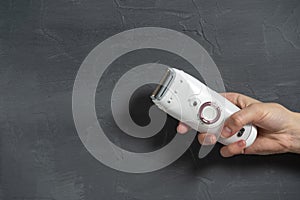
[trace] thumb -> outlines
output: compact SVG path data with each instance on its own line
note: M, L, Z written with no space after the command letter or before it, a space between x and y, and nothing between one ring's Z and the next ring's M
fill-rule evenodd
M257 122L262 119L265 114L263 110L260 105L262 103L254 103L240 110L232 115L225 121L223 129L221 133L222 136L226 138L231 136L237 132L241 129L246 125L251 123L255 124Z

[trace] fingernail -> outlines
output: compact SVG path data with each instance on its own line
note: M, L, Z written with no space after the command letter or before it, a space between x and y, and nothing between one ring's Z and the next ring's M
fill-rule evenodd
M221 136L226 138L230 136L231 136L232 130L230 128L226 127L224 127L222 132L221 135Z
M238 142L238 146L241 147L242 147L246 146L246 142L243 140L242 140Z
M181 134L184 134L185 133L182 127L180 126L177 127L177 132Z
M211 144L215 144L216 142L216 137L212 135L211 137L210 135L210 138Z
M204 144L209 145L217 143L216 142L216 138L212 135L207 135L204 139Z

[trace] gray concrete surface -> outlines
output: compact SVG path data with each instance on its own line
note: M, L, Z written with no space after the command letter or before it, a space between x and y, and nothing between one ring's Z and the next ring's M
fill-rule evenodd
M219 68L228 91L235 91L249 95L263 101L274 101L282 104L292 110L300 112L300 2L287 0L265 1L252 0L246 1L233 1L160 0L138 1L134 0L96 1L73 0L55 1L38 0L10 1L1 0L0 5L0 156L0 200L81 200L85 199L150 200L168 199L172 200L221 199L300 199L300 156L291 154L268 156L239 156L229 159L222 158L218 151L220 145L216 146L209 156L201 160L197 158L199 146L196 140L182 157L170 166L159 171L145 174L127 174L110 169L93 158L87 151L78 138L72 116L72 89L75 77L82 61L95 46L112 35L131 28L146 26L156 26L170 28L185 33L203 45L213 58ZM197 76L195 72L184 60L166 52L148 49L123 56L110 66L98 87L96 108L100 123L111 132L110 139L124 148L139 152L147 151L160 148L172 139L176 124L175 120L168 118L168 124L162 132L150 139L135 139L123 134L116 126L111 116L109 101L113 85L122 74L125 66L129 69L138 64L156 61L184 69ZM147 113L150 103L145 97L152 88L145 86L137 91L130 104L133 119L140 125L150 123Z

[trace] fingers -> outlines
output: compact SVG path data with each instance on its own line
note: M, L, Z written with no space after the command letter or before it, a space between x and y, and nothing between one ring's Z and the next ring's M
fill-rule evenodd
M217 139L215 135L206 133L200 133L202 134L198 134L198 139L200 143L200 144L205 145L212 145L216 143L217 141ZM184 134L190 130L190 127L182 122L179 122L179 123L177 127L177 132L181 134Z
M217 141L216 136L212 134L205 133L202 133L198 134L198 139L200 143L200 144L205 145L212 145L216 143Z
M278 142L278 138L261 136L258 136L253 144L249 147L245 148L246 144L244 140L239 141L228 145L221 148L220 152L223 157L229 157L240 154L246 154L265 155L283 153L285 153L289 151L281 144L283 143Z
M245 149L245 154L250 154L265 155L279 153L285 153L288 151L282 143L278 142L278 141L281 136L279 134L279 139L277 135L276 139L271 137L269 137L271 138L258 136L253 144L249 147Z
M190 127L187 125L181 122L180 121L177 127L177 132L181 134L184 134L189 131Z
M228 145L221 148L220 152L223 157L229 157L240 154L244 154L244 150L246 146L246 142L243 140L239 140L241 141L238 141L234 143Z
M261 102L257 100L247 96L237 93L221 93L222 97L223 96L231 102L241 108L247 107L248 106L254 103L259 103Z
M246 125L252 123L254 123L260 120L265 115L264 112L264 108L263 110L261 104L256 103L248 106L230 116L225 122L224 125L221 135L226 138L231 136L237 132L241 129Z

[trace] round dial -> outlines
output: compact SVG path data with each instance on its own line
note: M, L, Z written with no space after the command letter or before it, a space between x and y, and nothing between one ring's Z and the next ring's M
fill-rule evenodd
M214 103L210 102L206 102L200 106L199 111L199 117L202 122L206 124L212 124L219 120L221 113L220 108Z

